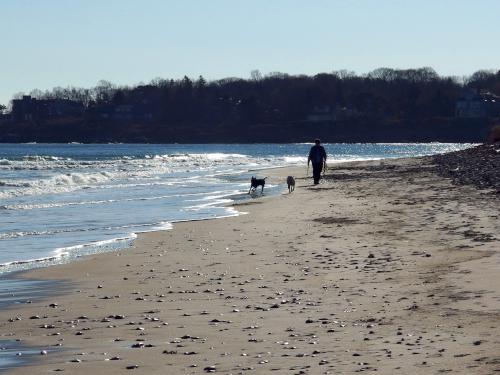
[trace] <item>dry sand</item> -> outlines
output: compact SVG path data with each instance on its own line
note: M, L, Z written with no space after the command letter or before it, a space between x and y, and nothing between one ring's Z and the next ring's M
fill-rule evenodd
M173 230L142 235L131 249L88 257L70 264L32 271L22 277L69 280L71 286L63 295L38 303L27 304L0 312L0 340L17 339L48 351L30 365L10 370L8 374L44 374L62 371L72 374L173 374L214 372L224 374L349 374L367 370L383 374L491 374L500 370L500 303L499 200L492 193L455 185L437 176L427 158L391 161L343 164L331 170L332 177L315 188L300 176L305 170L297 171L297 190L274 198L259 198L236 207L247 214L234 218L176 224ZM276 170L273 178L283 180L288 170Z

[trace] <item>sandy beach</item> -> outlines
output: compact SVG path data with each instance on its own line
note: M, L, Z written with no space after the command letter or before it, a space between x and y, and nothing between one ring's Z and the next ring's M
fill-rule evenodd
M63 371L70 374L203 374L346 374L375 371L380 374L491 374L500 370L500 228L498 195L466 185L458 186L437 174L431 158L420 158L350 163L332 166L326 179L315 188L305 176L305 169L270 171L272 181L283 181L289 173L297 176L297 187L294 193L256 199L235 206L242 213L239 217L175 224L173 230L140 235L132 248L88 257L69 264L34 270L21 275L25 278L65 280L66 289L59 295L43 301L23 304L0 312L0 340L19 340L22 344L40 348L41 353L29 365L8 370L7 374L45 374Z

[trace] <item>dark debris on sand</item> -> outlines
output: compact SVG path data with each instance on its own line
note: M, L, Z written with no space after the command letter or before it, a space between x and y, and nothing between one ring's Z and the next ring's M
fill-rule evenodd
M446 177L450 177L455 184L471 184L481 189L493 189L497 196L500 195L500 142L489 144L485 144L472 148L460 151L434 156L432 160L436 163L438 173Z

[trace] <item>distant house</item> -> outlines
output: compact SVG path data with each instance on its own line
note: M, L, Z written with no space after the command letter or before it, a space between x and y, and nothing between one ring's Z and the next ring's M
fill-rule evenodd
M8 122L9 119L10 121L10 115L8 114L4 114L0 112L0 125L1 125L6 122Z
M457 101L455 107L455 116L461 118L483 118L500 116L500 97L489 92L483 92L479 93L471 92L467 92L464 96Z
M150 121L153 117L152 113L144 109L143 106L140 106L128 104L124 104L116 105L108 104L106 105L101 105L94 109L93 115L99 119L107 121L125 122L138 121Z
M113 119L118 120L132 120L134 117L134 107L131 105L118 105L114 107Z
M83 115L85 109L83 103L66 99L37 99L27 95L20 99L14 99L12 103L12 108L11 117L13 122L21 122L38 120L42 120L61 117L78 117Z
M63 117L78 117L83 115L85 108L82 102L75 101L67 99L47 99L45 100L39 100L39 105L42 116L45 116L46 118Z
M23 99L14 99L12 102L12 113L11 111L12 120L15 122L31 121L37 116L36 105L37 99L33 98L30 96L23 96Z

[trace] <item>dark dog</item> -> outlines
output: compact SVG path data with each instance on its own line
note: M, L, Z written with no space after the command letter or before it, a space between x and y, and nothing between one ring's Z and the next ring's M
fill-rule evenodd
M289 193L293 192L295 188L295 180L293 176L288 176L287 178L287 182Z
M258 187L261 186L261 193L262 195L263 191L265 184L265 179L268 177L261 179L257 179L257 178L252 176L251 181L251 185L248 193L249 195L251 191L255 192Z

